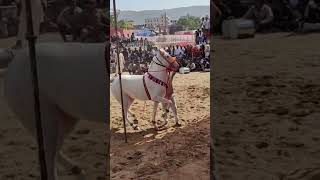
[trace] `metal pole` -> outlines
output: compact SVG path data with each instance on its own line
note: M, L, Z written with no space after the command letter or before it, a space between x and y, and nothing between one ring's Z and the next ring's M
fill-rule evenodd
M37 68L36 55L35 42L37 37L34 35L33 22L33 18L31 6L31 0L25 0L26 2L26 12L27 20L26 18L28 30L27 37L26 37L29 43L29 52L32 77L33 92L34 98L34 109L36 124L37 131L38 151L40 166L41 176L41 180L47 180L48 178L47 168L46 163L44 145L43 136L42 125L41 116L40 105L39 94L38 79Z
M116 4L115 0L113 0L113 7L114 15L115 27L116 37L118 38L116 38L117 58L118 66L118 70L120 85L121 102L122 110L123 122L125 138L125 142L127 143L127 139L126 126L125 116L123 104L123 97L122 86L121 73L120 69L119 52L119 43L118 36L117 21Z

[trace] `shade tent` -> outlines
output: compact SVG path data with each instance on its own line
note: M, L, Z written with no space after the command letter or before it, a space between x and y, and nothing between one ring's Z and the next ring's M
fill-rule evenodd
M156 35L154 32L149 29L145 28L145 29L140 30L136 32L136 36L139 36L148 37Z

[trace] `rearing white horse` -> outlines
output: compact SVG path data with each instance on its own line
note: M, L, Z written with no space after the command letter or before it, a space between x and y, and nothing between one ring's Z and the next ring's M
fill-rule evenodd
M161 103L166 104L172 104L171 100L165 98L166 93L168 86L168 82L170 77L168 72L173 71L175 72L179 67L175 57L172 57L166 52L161 48L153 59L150 65L148 72L143 75L122 75L123 104L126 122L130 124L134 129L138 129L137 125L136 125L130 121L128 115L134 116L129 109L135 99L137 99L145 101L150 100ZM111 88L112 95L116 98L118 102L121 102L120 86L120 82L118 77L116 77L110 81L112 81Z

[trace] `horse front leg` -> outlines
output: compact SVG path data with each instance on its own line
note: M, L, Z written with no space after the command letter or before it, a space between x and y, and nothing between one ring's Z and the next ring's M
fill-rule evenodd
M156 124L155 118L156 118L157 109L159 104L159 102L154 102L153 112L152 119L151 121L154 126L155 129L158 130L158 128Z
M177 114L177 108L175 100L174 95L172 95L171 100L172 102L171 106L170 106L173 112L175 120L175 126L179 127L180 126L182 125L179 123L179 120Z
M165 104L171 105L172 103L172 101L167 99L163 97L157 96L155 96L152 100L156 102L159 102Z
M164 127L168 124L168 120L166 119L168 119L168 115L170 106L171 105L167 104L162 103L163 110L164 114L163 112L162 117L164 120L164 122L160 127L164 128L162 127Z

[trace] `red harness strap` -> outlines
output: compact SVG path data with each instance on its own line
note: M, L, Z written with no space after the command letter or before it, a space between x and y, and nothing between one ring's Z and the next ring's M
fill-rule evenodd
M145 75L143 75L143 84L147 95L149 100L151 100L151 96L150 95L147 87L145 81Z
M149 79L158 84L166 88L167 91L168 88L168 84L159 79L155 77L151 74L148 72L147 71L148 77ZM145 82L145 73L143 76L143 82L145 90L149 100L151 100L151 97Z
M147 71L148 77L149 79L158 84L162 86L166 87L167 90L168 86L167 83L166 83L155 77L148 72Z

